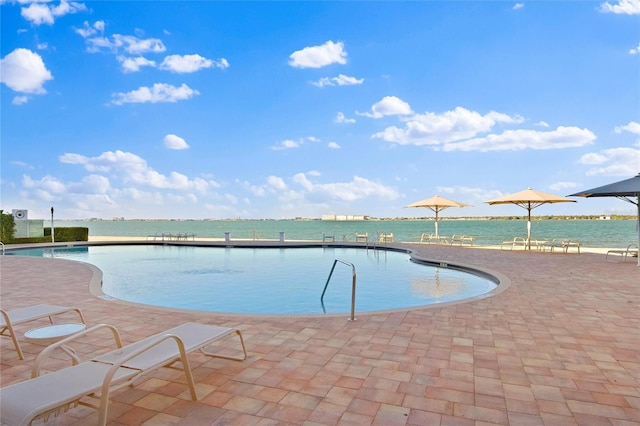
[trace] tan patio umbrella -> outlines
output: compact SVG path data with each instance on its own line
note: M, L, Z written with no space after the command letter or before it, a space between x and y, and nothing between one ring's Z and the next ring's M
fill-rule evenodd
M485 202L491 205L500 204L514 204L524 208L528 211L527 232L527 245L529 251L531 248L531 210L544 204L558 203L563 202L574 202L576 201L564 197L546 193L528 188L528 189L491 200Z
M404 208L426 208L430 209L435 212L435 233L436 239L438 236L438 224L439 212L447 208L452 207L461 207L470 206L467 204L455 201L436 195L436 196L409 204Z

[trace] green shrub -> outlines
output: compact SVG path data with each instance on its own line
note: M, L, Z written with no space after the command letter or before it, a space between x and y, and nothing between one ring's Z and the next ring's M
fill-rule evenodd
M55 242L65 242L88 241L89 229L85 227L55 227ZM11 243L16 244L51 243L51 227L44 227L44 237L12 238Z
M51 242L51 238L50 236L48 237L36 237L14 238L11 240L11 244L23 244L44 243L49 243Z
M15 230L15 225L14 218L12 214L4 213L4 211L0 209L0 241L4 243L12 243Z
M55 234L54 236L55 242L63 242L84 241L88 241L89 229L85 227L55 227L54 230ZM51 227L44 227L44 235L47 241L51 242Z

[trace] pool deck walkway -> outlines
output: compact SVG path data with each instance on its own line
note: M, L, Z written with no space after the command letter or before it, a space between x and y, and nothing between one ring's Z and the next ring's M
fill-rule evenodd
M444 262L469 264L497 272L511 280L508 288L495 296L462 303L372 314L356 313L357 322L347 321L347 316L275 317L223 314L164 309L102 298L89 291L89 283L95 279L93 269L81 263L58 259L0 256L0 300L3 308L9 309L44 303L81 307L88 324L108 323L118 327L125 344L189 321L240 328L244 335L249 356L245 362L212 359L196 353L190 357L200 399L192 402L181 371L161 368L132 387L113 392L109 412L110 425L584 425L640 425L640 269L634 260L618 264L605 262L605 254L587 253L575 254L488 250L460 247L395 244L415 250L421 257ZM9 338L1 338L0 386L29 379L32 363L43 347L21 340L25 361L19 360ZM97 413L81 406L48 421L52 425L94 425ZM75 348L82 358L106 349L107 340L90 339ZM18 326L21 333L40 324L35 322ZM51 366L68 365L62 355Z

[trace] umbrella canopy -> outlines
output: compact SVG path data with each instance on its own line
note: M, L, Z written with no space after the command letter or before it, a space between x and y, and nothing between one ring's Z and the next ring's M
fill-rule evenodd
M438 238L438 221L439 213L443 210L450 207L464 207L470 205L452 200L436 195L436 196L409 204L404 208L426 208L430 209L435 212L435 234Z
M527 246L530 251L531 247L531 210L544 204L558 203L563 202L574 202L576 201L564 197L546 193L528 188L528 189L491 200L485 202L491 205L500 204L514 204L524 208L528 211L527 232Z
M590 197L615 197L636 205L638 212L637 224L638 230L638 243L640 247L640 173L634 177L599 187L569 195L571 196ZM638 258L638 266L640 266L640 255Z

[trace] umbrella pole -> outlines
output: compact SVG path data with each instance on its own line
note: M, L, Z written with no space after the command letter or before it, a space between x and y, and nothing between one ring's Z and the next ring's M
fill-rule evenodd
M638 242L638 246L640 249L640 196L638 196L636 205L637 204L638 211L637 224ZM638 257L638 261L637 266L640 267L640 252L639 250Z
M527 243L528 251L532 250L531 249L531 204L529 201L528 208L528 213L527 232Z
M435 214L435 232L436 242L438 239L438 235L439 237L438 230L438 210L436 207Z

